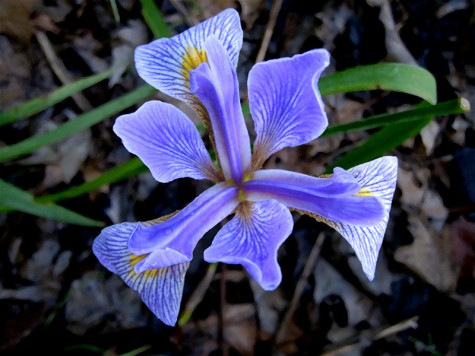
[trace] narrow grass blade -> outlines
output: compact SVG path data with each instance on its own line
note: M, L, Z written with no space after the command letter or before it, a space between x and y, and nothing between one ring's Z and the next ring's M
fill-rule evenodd
M142 7L142 15L147 25L152 32L155 38L172 37L172 32L168 26L165 22L163 16L157 6L154 0L140 0Z
M332 74L321 78L319 82L319 88L323 96L331 94L357 91L364 90L383 90L401 92L417 96L432 104L437 103L436 83L434 78L431 73L420 67L398 63L382 63L356 67Z
M120 17L119 10L117 5L116 0L109 0L113 14L115 22L118 23L120 23Z
M46 96L37 98L8 110L0 113L0 126L12 123L37 113L69 97L74 94L79 92L111 76L115 69L115 67L113 67L104 72L81 79L73 83L64 86L52 92Z
M374 134L363 143L355 148L351 151L340 158L327 168L326 173L330 173L334 167L350 168L356 165L372 160L397 147L406 140L418 134L434 118L433 114L420 115L417 119L408 122L404 122L391 125L384 128ZM451 114L466 112L470 110L470 106L467 100L463 99L458 100L459 105Z
M103 223L83 216L70 210L54 204L42 204L34 201L33 196L29 193L13 185L2 180L0 180L0 212L19 211L58 221L74 224L88 226L103 226Z
M102 186L120 181L147 171L149 169L137 158L133 158L127 162L113 168L103 174L97 178L93 180L57 193L42 196L35 199L35 201L41 203L58 201L72 198L98 189Z
M365 130L382 127L395 124L416 121L425 116L438 116L454 114L465 112L465 111L461 102L465 99L460 98L440 103L426 107L418 108L390 114L383 114L370 117L360 120L337 125L333 125L328 127L321 137L328 136L341 133L345 133L353 131Z
M149 97L155 90L155 89L147 85L145 85L137 89L99 107L87 113L81 115L74 119L63 124L56 129L40 135L31 137L20 142L0 149L0 162L11 160L28 154L40 148L60 141L68 137L77 132L87 128L102 121L107 118Z

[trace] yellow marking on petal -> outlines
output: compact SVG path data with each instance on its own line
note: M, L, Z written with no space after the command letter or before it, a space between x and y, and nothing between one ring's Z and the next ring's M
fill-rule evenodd
M374 194L366 188L363 187L359 192L360 193L355 194L355 196L364 197L369 197L374 196Z
M203 49L199 49L193 46L188 46L182 60L182 73L186 80L189 86L190 71L195 69L201 64L207 61L207 57L205 52Z
M246 193L241 189L240 189L238 194L238 198L240 202L245 202L246 200Z
M158 274L160 270L158 269L153 269L147 270L139 274L135 272L135 267L137 263L138 263L146 257L148 256L146 255L139 255L139 256L131 254L129 258L130 258L131 267L132 267L130 272L129 273L129 277L136 277L140 275L145 275L145 278L152 278L154 277Z

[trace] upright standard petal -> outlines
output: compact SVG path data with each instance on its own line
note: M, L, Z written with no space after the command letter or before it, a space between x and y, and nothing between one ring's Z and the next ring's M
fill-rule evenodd
M248 79L249 102L251 113L255 123L255 129L257 136L254 144L253 163L254 169L259 169L269 156L285 147L302 145L318 137L325 129L328 123L323 104L318 88L318 81L322 72L329 65L329 53L323 49L314 50L289 58L278 59L256 64L250 71Z
M147 165L155 179L160 182L168 182L178 178L189 177L197 179L209 179L215 181L219 180L220 174L214 169L208 152L195 126L181 111L172 105L157 101L149 101L141 106L135 113L124 115L118 118L113 128L115 133L121 138L128 151L135 154Z
M154 269L148 270L142 273L136 273L133 268L145 256L137 256L132 254L127 247L127 241L133 232L142 223L122 223L105 228L93 243L93 251L96 256L103 265L112 272L118 274L126 283L129 287L138 292L144 302L147 306L155 315L155 316L166 324L171 326L175 325L178 316L183 290L184 280L186 272L189 266L189 262L158 269Z
M135 52L135 60L138 73L146 82L168 95L185 102L193 108L201 118L205 117L206 113L199 101L190 91L189 82L189 73L207 60L204 48L204 42L212 35L217 37L225 49L233 65L237 65L238 57L242 44L243 36L238 13L232 9L228 9L182 33L171 38L157 40L151 43L138 47Z
M277 253L278 249L291 233L293 226L293 220L288 208L274 200L267 200L259 203L243 203L237 211L235 217L220 230L214 239L212 244L204 253L204 259L209 262L220 262L243 265L251 276L266 290L273 290L280 284L282 276L277 260Z
M317 178L293 172L278 170L263 170L255 172L253 178L243 184L243 191L248 201L261 201L269 199L274 199L289 207L323 217L332 221L337 221L343 224L349 224L361 226L371 226L382 221L385 214L385 209L379 197L357 195L361 190L360 184L350 173L340 168L336 168L333 175L329 178Z
M355 167L348 170L349 173L354 176L362 188L357 195L363 197L378 197L382 203L384 208L384 214L381 220L373 225L365 226L357 226L350 224L340 223L326 219L319 219L335 229L347 240L354 250L362 265L363 270L370 281L374 278L377 259L382 243L388 220L397 177L397 157L383 157Z
M145 227L138 224L128 240L128 246L131 252L137 255L148 255L134 266L137 274L149 269L162 268L191 261L193 250L197 243L203 236L208 231L227 216L232 213L239 203L238 194L238 188L234 186L228 186L223 182L208 189L182 210L166 221L152 226Z
M240 103L238 82L236 73L223 46L216 37L212 36L206 41L205 46L208 62L201 65L195 70L191 72L191 90L197 95L208 111L219 160L226 180L232 179L236 183L240 183L246 173L250 172L251 162L250 140L241 109Z

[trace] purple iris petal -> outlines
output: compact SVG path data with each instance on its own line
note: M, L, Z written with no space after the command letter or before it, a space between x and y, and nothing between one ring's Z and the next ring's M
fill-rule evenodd
M378 254L381 246L389 217L390 208L396 184L397 174L397 157L383 157L355 167L347 171L354 176L363 189L363 194L367 196L375 196L382 202L384 214L382 219L378 223L368 226L356 226L344 223L338 223L331 221L323 221L334 228L347 240L354 250L362 265L364 271L368 279L372 280L374 276Z
M264 170L255 172L253 178L242 185L247 200L254 201L260 201L270 199L274 199L289 207L312 213L330 220L347 224L368 226L380 222L384 216L385 210L379 198L375 197L363 197L355 195L360 189L355 179L342 169L335 169L333 177L327 178L316 178L297 173L279 170Z
M293 227L293 220L288 208L274 200L268 200L257 203L244 203L238 210L235 217L222 228L214 239L212 244L204 253L204 259L209 262L220 262L243 265L252 277L266 290L273 290L280 284L282 276L277 260L277 250L290 234Z
M149 255L135 265L135 271L139 273L152 268L162 268L176 264L190 261L194 247L204 234L227 216L239 205L238 194L238 188L234 186L228 186L223 182L208 189L182 210L168 220L155 225L146 227L138 225L132 234L128 242L128 246L131 252L137 255Z
M178 316L183 289L185 275L189 265L189 262L180 264L161 269L156 269L137 274L134 270L135 264L143 257L132 255L127 246L127 241L133 232L141 223L122 223L105 228L95 240L93 246L93 252L101 263L112 272L117 274L126 282L129 287L138 292L144 302L156 316L166 324L171 326L175 325Z
M323 104L318 88L318 81L321 74L329 63L329 53L322 48L289 58L278 59L256 64L250 71L248 80L249 102L257 136L254 144L253 163L254 168L259 168L270 155L286 147L304 144L318 137L325 129L328 123Z
M239 15L234 9L227 9L215 16L199 24L180 34L170 38L162 39L138 47L135 52L135 62L138 73L145 81L159 90L173 97L185 102L196 110L200 105L197 99L191 92L189 86L189 72L205 61L204 44L208 37L212 35L216 36L224 46L233 65L236 67L243 38Z
M119 117L113 128L115 133L120 137L128 151L135 154L147 165L155 179L160 182L168 182L178 178L187 177L198 179L206 179L217 180L219 175L214 169L208 152L195 126L181 111L172 105L157 101L151 101L142 105L136 112Z
M249 171L251 162L250 141L240 104L238 82L236 74L228 55L221 43L212 35L206 42L205 46L208 62L201 65L195 70L191 72L190 82L192 91L197 95L208 111L210 118L219 159L225 178L233 180L237 183L241 182L245 173Z

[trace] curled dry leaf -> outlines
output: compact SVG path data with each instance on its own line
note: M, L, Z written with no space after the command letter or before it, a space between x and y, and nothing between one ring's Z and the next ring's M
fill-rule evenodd
M145 43L147 40L147 30L141 21L135 20L131 20L126 26L118 30L116 34L117 39L117 43L113 45L112 54L112 65L116 66L116 70L109 80L109 87L111 87L119 81L122 75L133 61L135 48L139 45Z
M345 324L351 328L363 321L367 321L373 326L379 326L381 317L378 311L375 307L372 300L360 293L356 288L343 278L341 274L330 264L326 260L322 258L318 260L314 270L316 285L313 295L315 301L319 306L327 297L338 296L344 301L344 306L347 312L347 319ZM346 333L335 333L335 335L340 335L345 338L347 337ZM333 340L335 342L342 340Z
M454 260L460 268L460 272L461 276L471 280L475 279L475 252L473 248L475 245L475 223L469 221L463 217L459 217L457 220L450 224L449 229L452 257L453 255Z
M440 129L439 125L435 121L431 121L426 127L424 127L420 133L421 138L425 148L426 154L429 155L433 152Z
M417 65L417 62L404 44L400 36L392 14L390 1L386 0L367 0L367 3L372 6L379 6L381 9L379 18L385 28L386 36L386 48L388 53L388 57L394 61L413 65Z
M57 241L53 240L45 240L39 248L20 270L20 274L22 279L33 282L31 285L26 286L15 289L0 289L0 299L14 299L25 300L35 302L42 302L51 307L55 304L57 296L61 288L61 284L58 277L69 266L69 262L71 255L71 251L60 251L60 247Z
M35 4L39 2L38 0L24 0L20 1L16 0L2 0L0 15L0 33L3 33L26 42L29 41L34 32L33 24L30 18L32 14Z
M349 18L354 15L354 11L347 6L344 2L336 6L331 2L326 2L322 10L316 14L316 17L323 22L315 31L316 35L323 41L323 48L333 48L335 38L340 34L344 32L346 24Z
M264 291L252 278L249 278L250 284L253 293L259 319L261 331L270 335L274 335L279 325L279 318L287 303L283 298L279 289L269 292Z
M66 312L65 316L68 321L68 326L69 330L76 334L81 335L85 334L92 326L96 326L107 320L108 315L112 315L117 316L105 324L104 331L111 331L119 329L128 329L136 327L143 327L146 323L146 314L142 310L142 305L137 295L131 290L124 285L118 277L112 276L108 279L104 281L104 275L98 272L87 272L80 279L73 281L66 305ZM127 308L122 307L127 304Z
M441 230L448 215L448 211L444 204L442 199L439 193L429 188L428 184L431 174L429 170L425 168L416 168L410 171L400 168L398 169L398 185L401 190L402 194L401 200L403 209L407 210L408 213L412 214L416 213L421 214L425 217L430 219L435 229L439 231Z
M91 149L91 131L88 129L79 132L52 146L47 146L36 151L29 157L20 161L22 165L41 164L46 164L46 172L43 185L46 188L52 187L61 182L69 183L78 172L82 164L88 156ZM39 127L38 132L44 132L56 127L56 124L48 120L49 121L43 121L41 126Z
M418 216L411 215L409 218L409 224L408 228L414 239L412 244L400 247L396 252L394 256L395 260L405 265L428 283L442 291L452 291L455 289L458 272L458 268L451 257L451 236L446 228L442 234L437 234L431 227Z

